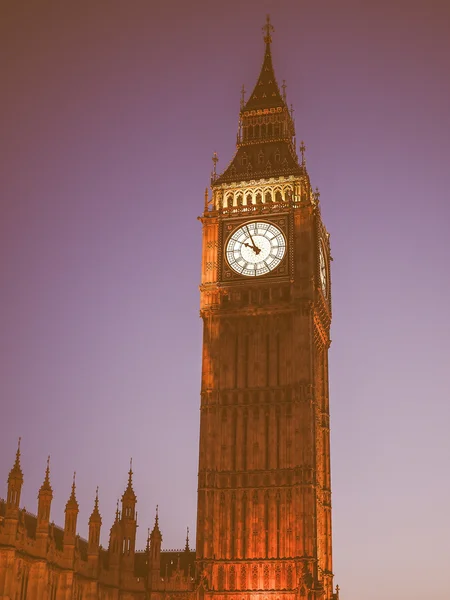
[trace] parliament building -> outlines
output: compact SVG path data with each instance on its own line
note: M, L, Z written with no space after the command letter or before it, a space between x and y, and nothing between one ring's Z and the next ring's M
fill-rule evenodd
M333 585L331 505L328 358L331 316L330 241L322 220L318 191L313 190L305 163L304 143L297 149L293 116L287 105L284 86L278 87L271 59L272 28L269 18L264 28L264 56L258 80L247 100L242 93L236 153L223 173L217 173L215 156L210 188L205 191L202 225L202 258L200 304L203 332L196 551L191 550L188 537L184 550L164 552L157 514L145 549L136 550L136 499L130 466L128 484L118 505L107 548L100 547L101 518L97 495L89 522L88 540L77 536L78 506L74 481L66 506L64 527L56 527L50 520L52 497L49 463L38 496L37 516L21 508L20 499L24 479L20 463L20 444L8 478L6 500L0 500L0 600L339 600L339 589Z

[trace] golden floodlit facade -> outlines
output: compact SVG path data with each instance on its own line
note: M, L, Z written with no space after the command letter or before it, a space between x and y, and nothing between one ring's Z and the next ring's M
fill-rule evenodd
M268 19L264 29L265 50L261 71L255 87L247 101L242 93L236 153L227 168L219 175L215 156L210 191L206 190L202 223L202 276L200 290L203 339L196 551L190 549L188 535L184 549L164 552L157 514L144 551L136 551L136 496L133 489L131 465L127 485L110 532L108 549L100 546L101 519L97 494L89 523L88 540L81 539L76 532L78 508L74 481L65 512L64 528L55 527L50 518L52 492L49 463L39 492L37 516L19 508L23 480L19 448L9 477L6 501L0 501L0 600L292 600L339 600L339 590L333 587L332 558L328 361L331 315L330 251L329 236L321 218L318 190L313 191L306 167L304 143L297 157L293 116L286 103L285 86L280 90L275 78L271 57L272 27Z

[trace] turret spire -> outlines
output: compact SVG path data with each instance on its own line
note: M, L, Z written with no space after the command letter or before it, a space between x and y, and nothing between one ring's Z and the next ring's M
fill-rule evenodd
M89 523L96 522L100 522L101 524L101 516L99 510L99 499L98 494L99 490L98 485L96 489L96 494L94 503L94 507L92 512L90 516Z
M21 471L20 458L21 454L20 451L21 437L19 437L18 440L18 445L16 453L15 461L12 469L10 473L10 477L13 475L18 475L23 476L22 469Z
M15 461L11 470L9 474L8 481L9 482L13 480L19 481L23 484L23 474L21 469L20 460L20 447L21 439L19 436L18 443L18 447L16 453Z
M8 512L13 511L15 515L19 507L21 491L23 483L23 475L20 463L20 445L21 439L19 436L18 447L16 453L15 461L8 477L8 481L7 504Z
M78 510L78 503L76 499L76 492L75 494L76 488L76 472L74 472L73 477L71 492L70 496L66 504L66 510L70 509L74 509Z
M190 551L189 542L189 527L187 527L186 541L185 546L185 551L188 552Z
M47 492L52 492L52 490L50 482L50 454L47 458L47 462L44 481L40 489L40 492L49 491Z

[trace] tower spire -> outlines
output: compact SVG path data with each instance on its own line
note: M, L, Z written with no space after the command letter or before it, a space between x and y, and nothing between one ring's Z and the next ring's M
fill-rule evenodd
M271 34L274 30L270 20L270 16L267 14L266 23L263 27L264 34L265 50L263 62L258 80L253 91L248 100L242 108L241 111L276 108L285 108L286 104L281 94L276 80L272 62L271 49L272 38Z

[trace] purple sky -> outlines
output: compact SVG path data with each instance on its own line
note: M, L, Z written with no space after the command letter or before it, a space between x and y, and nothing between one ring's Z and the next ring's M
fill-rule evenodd
M102 541L106 546L116 501L125 488L130 455L133 459L139 518L138 544L141 548L159 502L164 548L183 547L186 524L195 536L201 334L198 293L201 229L196 217L201 212L214 149L219 153L221 171L233 155L241 83L250 91L257 78L263 56L262 26L269 11L274 25L273 59L279 83L286 78L288 99L295 107L297 140L305 139L309 173L321 192L322 213L332 241L333 324L330 360L335 574L345 599L447 600L449 587L450 525L448 505L450 494L449 226L450 152L450 3L446 0L248 0L244 1L82 0L75 2L8 2L0 8L1 99L0 126L0 477L3 497L19 434L22 438L23 504L34 513L47 455L51 454L52 518L61 525L74 469L77 473L80 535L85 536L97 484L103 521Z

